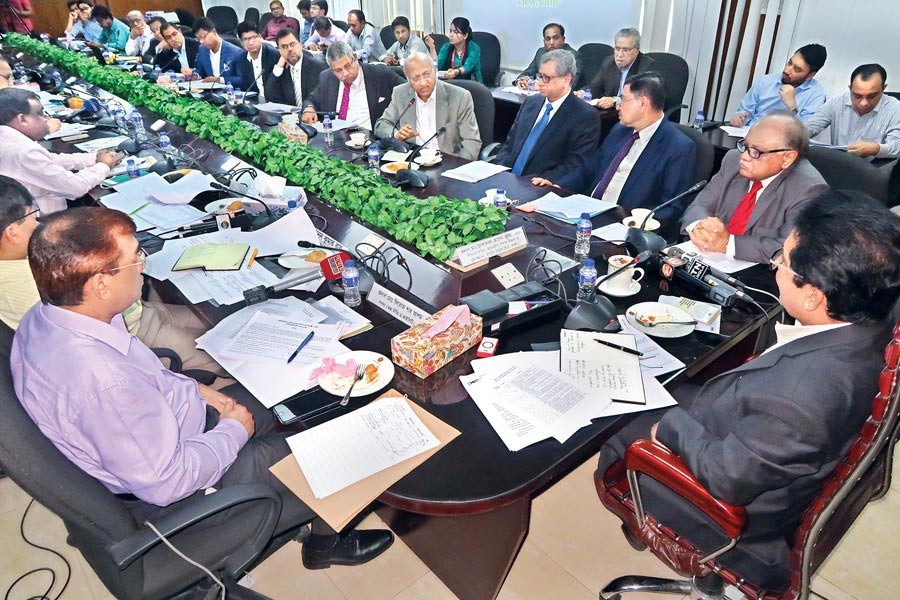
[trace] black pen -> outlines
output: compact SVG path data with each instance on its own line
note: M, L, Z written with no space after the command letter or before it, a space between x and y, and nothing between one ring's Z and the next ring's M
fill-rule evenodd
M619 350L626 353L640 357L644 354L636 350L599 339L594 339L594 341L601 344L611 348Z
M309 342L313 338L315 331L311 331L303 340L296 349L290 356L287 360L287 364L289 364L296 358L298 354Z

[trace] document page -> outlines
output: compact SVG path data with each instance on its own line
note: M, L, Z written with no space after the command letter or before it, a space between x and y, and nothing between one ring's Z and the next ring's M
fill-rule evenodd
M441 175L448 178L460 180L465 182L474 183L486 179L510 168L482 161L473 161L462 166L445 171Z
M636 349L635 336L629 335L596 333L562 329L560 335L561 352L560 357L560 371L591 389L601 391L615 401L642 404L646 403L643 386L639 356L607 346L596 341L600 340L631 349Z
M340 325L322 325L298 321L291 318L257 312L221 352L227 358L249 361L278 361L287 364L288 359L312 331L313 336L291 363L292 366L306 366L317 364L340 335Z
M324 498L361 480L439 445L439 441L412 410L404 398L393 397L376 401L364 407L288 438L288 443L316 498Z

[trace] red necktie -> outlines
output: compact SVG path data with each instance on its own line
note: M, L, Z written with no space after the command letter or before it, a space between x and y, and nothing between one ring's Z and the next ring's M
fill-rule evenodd
M752 215L757 199L757 195L762 186L761 181L754 181L751 186L750 190L745 194L731 218L727 226L728 232L733 235L743 235L747 227L751 215Z
M347 115L349 106L350 96L350 86L345 84L340 107L338 118L342 120L346 120Z

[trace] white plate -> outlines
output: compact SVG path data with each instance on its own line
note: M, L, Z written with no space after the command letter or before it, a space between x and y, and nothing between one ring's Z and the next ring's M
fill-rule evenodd
M622 220L622 224L628 227L633 227L635 228L640 227L642 219L640 220L633 216L629 216ZM653 231L657 230L660 226L660 222L652 218L648 220L644 229L647 231Z
M651 336L663 338L674 338L686 336L695 329L695 324L681 325L662 324L654 327L646 327L638 318L652 316L657 321L675 321L682 322L693 321L692 317L681 308L656 302L644 302L629 307L625 312L627 321L638 330Z
M628 297L637 294L641 289L640 281L632 281L629 292L624 294L611 290L607 287L612 280L601 283L598 287L598 290L605 295L615 297Z
M438 164L442 162L442 158L441 154L437 154L434 160L430 162L426 162L422 156L416 156L413 162L419 165L427 167L433 166Z
M381 165L380 170L384 173L390 175L394 175L397 173L391 165L407 165L396 170L400 170L403 168L408 168L412 170L419 170L419 166L413 162L412 164L405 162L400 161L388 163Z
M367 381L365 377L357 383L352 392L350 397L359 397L377 392L386 387L393 379L396 370L390 359L378 353L362 350L343 353L333 359L340 364L346 364L351 358L359 365L377 364L379 368L376 378L372 382ZM329 373L324 373L317 378L318 385L328 393L343 397L352 383L352 378Z
M277 259L278 264L287 269L314 269L319 267L319 263L306 261L305 257L315 250L321 250L318 248L309 248L288 252L284 254Z
M349 140L348 139L345 143L346 146L350 148L355 150L359 150L364 148L368 146L371 142L370 140L366 140L362 145L358 145L353 143Z
M232 198L226 198L209 202L204 208L205 212L212 214L216 214L228 212L227 206L235 201L239 201L245 206L253 203L247 199L234 197ZM235 211L244 210L243 206L242 208ZM259 208L263 208L260 204Z

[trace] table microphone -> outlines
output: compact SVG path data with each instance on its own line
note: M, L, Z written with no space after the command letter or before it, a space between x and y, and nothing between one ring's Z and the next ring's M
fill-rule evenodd
M378 140L378 145L381 150L393 150L399 152L408 152L410 149L408 144L394 137L398 129L398 126L402 118L410 107L415 103L415 98L412 98L394 122L390 136L382 138Z
M418 156L422 149L433 140L446 132L446 127L441 127L429 138L425 142L415 147L415 148L408 158L406 162L412 163L414 159Z
M269 207L266 203L259 198L245 193L236 191L227 186L217 182L211 182L209 187L225 192L250 199L263 205L266 211L266 215L258 215L254 217L251 223L251 227L254 231L260 229L272 223L276 220Z
M657 211L674 203L683 198L700 190L707 184L707 179L695 184L682 193L662 203L652 210L645 218L638 228L630 227L626 235L626 247L630 254L636 254L648 250L655 254L661 252L664 247L668 245L665 239L654 233L645 230L646 225L649 220Z
M248 305L264 301L270 298L279 292L304 283L323 277L329 281L335 281L341 278L345 261L352 259L348 253L340 251L328 256L319 263L319 269L294 277L282 280L270 286L257 286L243 292L244 297Z

